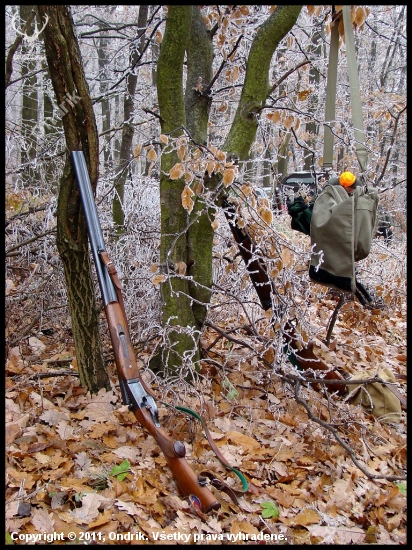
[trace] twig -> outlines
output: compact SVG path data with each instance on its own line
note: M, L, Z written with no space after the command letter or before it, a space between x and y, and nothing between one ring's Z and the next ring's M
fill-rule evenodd
M39 322L42 316L42 313L37 315L29 325L25 328L23 330L21 334L9 343L9 347L13 347L30 332L33 327Z
M6 90L10 84L10 80L13 69L13 58L15 53L22 42L25 34L30 27L33 21L36 14L36 10L32 10L23 28L21 33L17 36L8 53L6 61L5 86Z
M68 363L72 362L74 358L72 356L71 358L61 359L50 359L43 361L44 363L49 364Z
M338 316L339 311L342 306L344 301L344 296L342 292L337 303L337 304L329 322L327 332L325 343L328 348L329 348L331 336L332 332Z
M366 477L372 480L380 479L384 479L388 481L398 481L405 480L407 476L390 476L374 474L370 472L359 462L350 446L342 439L335 428L328 423L318 418L314 415L310 406L299 395L301 381L297 380L295 387L295 398L297 402L305 408L310 419L332 433L332 434L339 443L348 453L354 464L364 473Z
M6 258L9 254L9 253L35 241L51 233L55 233L57 229L51 229L39 235L35 235L35 236L22 242L12 246L7 250L6 251Z
M61 372L41 373L37 373L29 376L29 379L44 378L54 377L65 376L70 376L79 377L79 373L77 372L67 371L63 371Z

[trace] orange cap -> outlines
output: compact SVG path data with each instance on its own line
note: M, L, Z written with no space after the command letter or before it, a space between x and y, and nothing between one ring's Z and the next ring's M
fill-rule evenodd
M339 179L339 183L343 186L346 187L350 187L356 183L356 177L353 173L349 172L344 172L340 175Z

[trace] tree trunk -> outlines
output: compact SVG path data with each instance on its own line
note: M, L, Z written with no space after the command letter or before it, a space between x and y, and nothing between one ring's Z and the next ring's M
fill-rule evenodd
M124 119L121 142L119 164L117 172L118 176L115 185L115 194L112 206L113 220L116 226L116 230L118 234L124 231L124 213L123 209L124 191L125 184L129 170L129 166L131 159L132 142L134 133L134 124L132 119L134 107L134 98L137 80L137 75L132 73L127 78L126 93L124 97ZM138 24L140 39L139 50L133 49L130 58L131 66L134 67L137 63L143 51L144 44L145 28L147 23L148 11L148 6L139 6Z
M308 137L307 142L309 150L306 149L304 155L304 170L310 171L317 167L314 166L314 149L318 140L319 124L317 123L315 114L317 109L319 100L317 93L312 93L309 98L308 107L308 113L313 116L313 120L306 123L306 128ZM321 36L319 32L316 32L312 37L312 45L309 53L314 57L316 56L320 58L321 54ZM315 91L319 87L320 77L320 72L311 65L309 66L309 81Z
M30 50L30 46L26 46L23 40L21 52L22 60L21 76L23 81L22 90L22 131L24 138L24 145L21 151L21 161L23 165L27 165L22 173L22 177L24 186L33 186L39 177L39 171L33 167L33 162L37 154L37 130L39 105L37 79L36 70L37 64L32 52ZM20 5L20 15L23 25L29 18L35 6L27 5ZM29 36L33 35L35 24L33 21L26 33Z
M111 158L111 141L110 137L106 132L110 131L111 123L110 101L108 97L103 97L101 104L102 130L104 143L103 150L104 165L105 171L109 169ZM98 50L98 62L99 72L100 92L103 96L106 94L109 88L109 57L107 53L107 49L110 41L106 38L100 37L98 43L99 43ZM102 23L100 28L104 29L104 25Z
M81 383L94 393L103 387L109 389L110 385L103 355L100 333L99 313L96 304L91 268L85 219L80 208L80 197L69 153L73 150L83 150L88 167L92 187L95 191L98 175L98 136L94 113L87 83L85 79L80 51L74 31L73 21L68 6L37 6L40 17L49 16L49 21L43 32L47 60L58 105L63 105L66 112L62 119L68 152L60 185L57 209L57 246L64 268L76 355Z
M255 138L258 125L258 120L263 106L269 94L269 70L272 57L279 43L294 25L303 6L287 5L276 6L276 8L264 23L260 27L253 41L247 62L245 79L239 103L232 126L222 149L227 152L229 157L237 158L239 160L247 160L249 156L249 150Z
M55 117L54 114L53 103L51 95L46 90L46 86L50 78L50 73L46 61L43 61L42 65L45 70L42 75L43 81L43 107L44 119L43 123L44 129L44 135L46 147L56 138L56 134L62 129L61 120ZM52 159L42 163L42 179L47 183L47 187L53 195L58 195L58 183L55 177L55 165Z
M200 357L195 335L204 322L210 297L213 236L209 211L200 212L204 206L199 196L195 200L195 205L189 217L182 205L182 193L185 188L185 178L171 179L169 173L172 167L180 161L177 151L168 144L161 157L160 195L161 199L161 229L160 262L167 279L161 286L163 304L162 313L162 324L177 328L169 333L172 352L167 357L163 354L163 363L167 370L174 371L189 359L193 367ZM158 60L157 87L162 133L167 135L169 140L182 138L182 144L185 140L182 127L186 126L195 143L204 144L207 140L207 125L210 105L208 96L193 90L200 82L205 90L212 77L212 64L213 54L211 41L197 6L168 6L167 22ZM260 112L269 94L269 69L272 56L279 42L295 23L300 12L301 6L279 6L260 28L252 45L249 57L243 90L233 124L222 150L235 159L246 160L256 134ZM193 276L193 282L176 275L175 271L180 264L189 266L187 274ZM183 65L187 49L187 78L185 104L183 100ZM212 176L213 182L204 177L203 185L216 186L217 176Z
M211 34L207 30L202 17L199 6L193 6L191 32L187 52L187 77L185 99L186 127L196 144L206 145L209 115L212 99L210 95L205 93L213 77L212 63L214 54ZM213 233L212 220L212 209L206 207L203 199L198 195L195 199L193 209L189 216L190 226L187 233L187 257L186 264L191 267L189 273L193 278L193 282L189 282L190 295L193 299L192 311L198 327L201 331L206 317L212 291L213 275L212 252ZM195 91L200 77L203 87L203 92ZM203 181L203 185L211 185L211 179Z
M265 188L269 188L271 185L271 162L270 157L271 157L269 148L266 148L265 152L262 171L263 172L262 179L262 186Z
M184 364L190 370L199 360L197 325L191 305L190 290L188 279L180 277L175 271L179 265L186 264L188 255L187 238L188 215L182 204L182 193L185 187L185 177L173 180L169 176L170 169L180 161L176 149L168 149L163 152L161 159L160 191L161 221L160 262L167 279L161 286L162 303L162 324L174 327L169 332L170 350L163 350L162 362L167 372L174 372ZM167 22L158 60L157 85L162 134L169 135L169 141L183 136L183 127L186 123L183 89L183 63L191 24L193 7L189 6L176 6L168 5Z
M274 166L274 170L277 175L277 183L279 183L282 178L287 175L288 171L288 150L289 144L291 137L291 133L288 131L285 135L283 140L281 144L279 145L278 150L277 160Z

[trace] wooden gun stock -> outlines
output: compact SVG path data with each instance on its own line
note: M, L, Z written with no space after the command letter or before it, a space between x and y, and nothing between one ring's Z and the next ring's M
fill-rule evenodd
M183 497L195 497L195 502L204 513L220 508L220 504L209 490L200 484L197 476L184 458L186 452L184 444L178 440L174 440L160 427L154 395L141 378L129 336L125 314L122 305L117 301L106 305L105 310L117 368L124 403L128 405L139 423L156 441L164 455L180 492Z

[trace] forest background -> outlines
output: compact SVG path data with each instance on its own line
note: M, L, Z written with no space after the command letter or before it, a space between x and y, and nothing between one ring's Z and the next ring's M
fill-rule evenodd
M155 533L224 534L284 533L289 543L404 543L406 520L406 431L404 414L397 423L381 421L338 397L296 381L297 370L288 362L283 343L284 324L293 317L303 343L314 340L318 356L351 375L376 374L383 366L394 372L400 391L406 392L406 6L352 6L368 159L366 183L376 188L395 225L392 243L376 237L370 255L357 266L360 279L374 296L375 308L365 308L348 297L340 310L328 347L324 337L338 298L332 290L310 283L306 274L311 245L308 237L291 230L287 213L273 209L272 195L282 176L300 169L322 173L325 94L332 13L339 18L340 6L113 6L6 6L6 371L7 533L75 532L81 541L85 533L144 532L153 543ZM178 495L162 455L122 408L110 342L87 249L87 239L67 150L82 148L87 159L107 247L120 275L133 343L142 373L165 402L189 406L205 417L225 457L248 476L250 491L235 505L223 494L221 511L214 517L200 517ZM275 282L282 309L275 324L262 310L218 201L223 192L238 202L239 222L250 230ZM334 171L357 170L344 37L341 25L336 106ZM223 478L228 475L204 441L201 430L176 411L160 408L162 423L186 443L194 469L211 468ZM268 198L258 199L257 188L265 188ZM123 463L124 479L113 468Z

